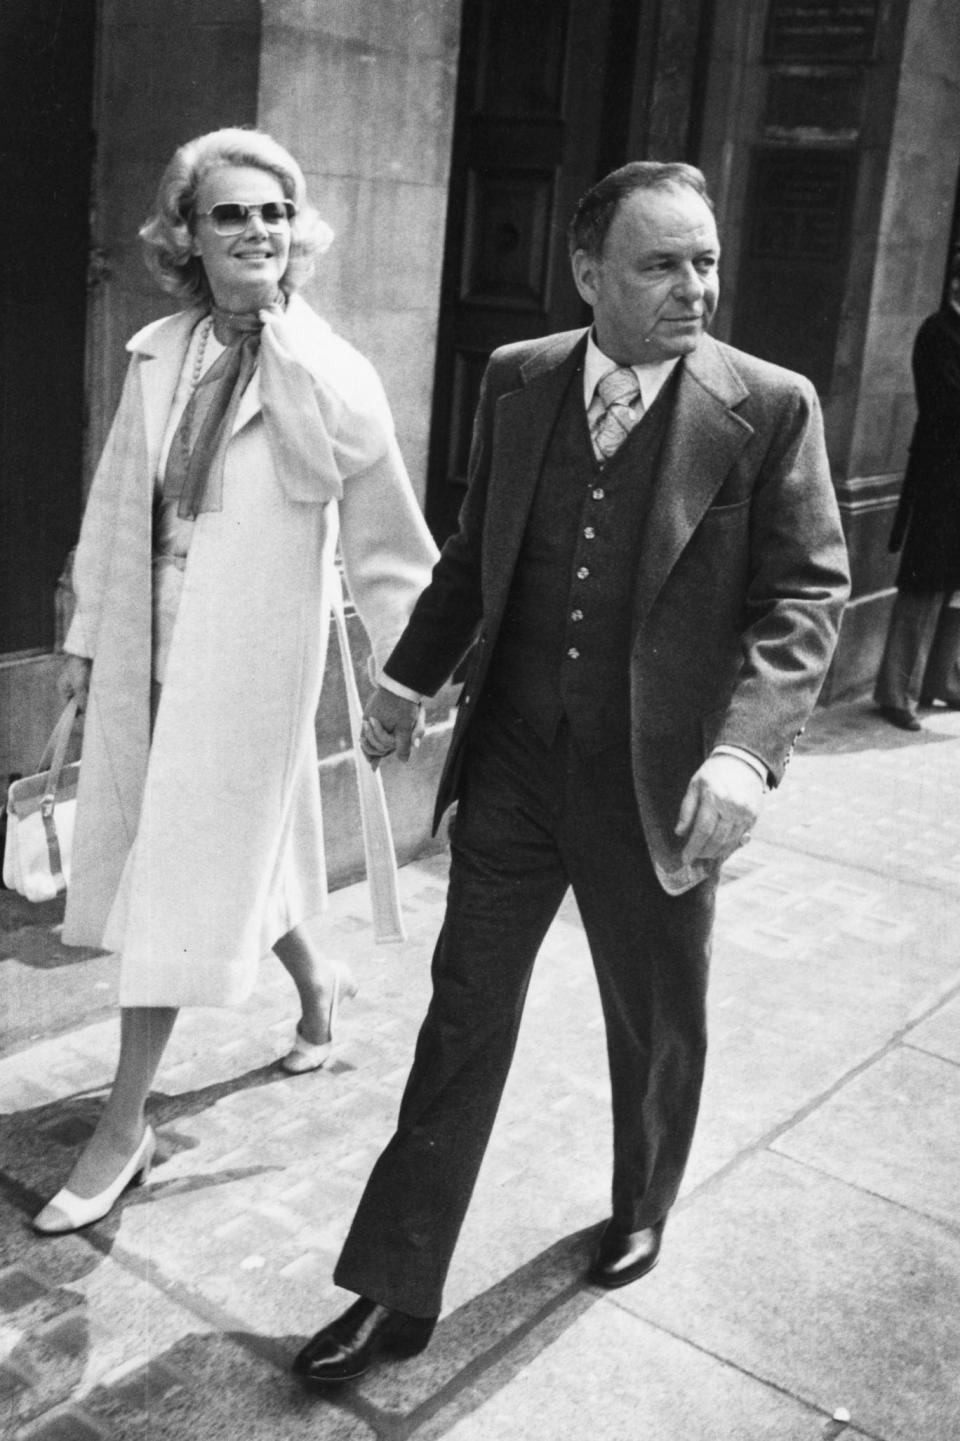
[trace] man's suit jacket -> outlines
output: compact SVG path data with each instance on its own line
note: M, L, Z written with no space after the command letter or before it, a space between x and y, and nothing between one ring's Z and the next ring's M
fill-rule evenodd
M775 785L816 699L834 649L848 581L845 547L828 467L817 395L806 379L706 338L682 361L636 574L631 675L632 762L638 805L652 859L664 888L676 894L703 879L710 865L683 866L674 830L681 799L694 772L717 742L743 747L762 759ZM475 423L468 487L457 533L451 537L385 669L392 678L427 695L435 692L473 643L474 647L437 802L436 823L457 794L464 742L496 641L534 492L562 399L583 360L586 331L574 331L506 347L492 355L485 375Z

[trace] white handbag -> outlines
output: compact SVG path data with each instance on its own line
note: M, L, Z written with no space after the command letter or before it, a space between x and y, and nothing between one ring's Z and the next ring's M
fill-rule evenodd
M3 884L33 902L49 901L66 890L69 880L79 767L80 762L64 763L78 708L76 697L67 703L52 733L39 764L38 773L10 783L6 805L7 821L3 869Z

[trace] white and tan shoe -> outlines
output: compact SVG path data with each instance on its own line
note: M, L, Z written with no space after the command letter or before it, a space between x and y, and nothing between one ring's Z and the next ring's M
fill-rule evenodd
M300 1074L322 1068L331 1057L335 1041L340 1001L355 997L359 988L347 968L338 968L334 977L328 1027L328 1040L314 1045L305 1039L297 1026L293 1047L280 1061L282 1068L290 1074Z
M89 1198L80 1198L64 1186L32 1221L34 1229L44 1234L53 1235L66 1234L90 1225L106 1216L124 1191L132 1185L142 1184L148 1177L156 1149L156 1136L149 1123L138 1146L113 1183L97 1195Z

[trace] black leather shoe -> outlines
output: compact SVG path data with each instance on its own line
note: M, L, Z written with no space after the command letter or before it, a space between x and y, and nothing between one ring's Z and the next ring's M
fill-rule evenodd
M361 1297L341 1316L317 1333L302 1349L293 1363L293 1372L307 1383L322 1386L350 1381L363 1375L377 1354L387 1352L403 1357L413 1356L426 1348L436 1324L436 1318L417 1318L381 1305Z
M592 1283L611 1289L626 1285L648 1273L658 1263L665 1221L632 1233L624 1233L610 1221L604 1230L588 1276Z
M915 714L907 709L889 706L879 706L878 713L891 724L906 731L918 731L922 729L921 725Z

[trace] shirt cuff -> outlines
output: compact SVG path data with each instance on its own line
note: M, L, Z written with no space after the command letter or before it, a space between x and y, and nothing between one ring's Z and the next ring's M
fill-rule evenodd
M758 757L748 751L736 746L721 744L714 747L711 753L713 755L727 755L735 757L745 762L755 770L762 780L765 787L769 786L770 780L770 774L767 765Z
M423 704L425 696L393 679L382 670L377 682L381 688L399 697L418 704Z

